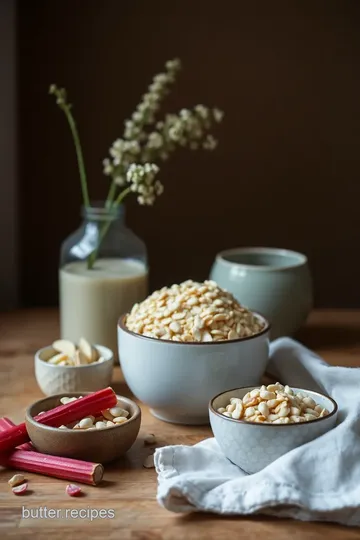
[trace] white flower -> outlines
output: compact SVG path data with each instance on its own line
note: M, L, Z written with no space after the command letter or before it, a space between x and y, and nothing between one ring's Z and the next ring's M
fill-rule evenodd
M134 122L138 122L138 123L142 121L144 116L142 112L137 111L133 113L132 118Z
M118 149L117 149L113 147L111 147L109 151L110 155L115 158L115 157L119 157L120 154L121 156L121 154Z
M160 73L153 78L153 83L160 85L160 87L168 82L168 75L164 73Z
M203 105L197 105L196 107L195 105L195 110L200 117L204 119L208 119L209 117L209 109Z
M181 63L180 59L176 58L172 60L166 62L166 69L170 71L176 71L180 69L181 67Z
M116 139L113 144L113 148L116 150L122 150L124 147L125 142L121 139Z
M148 147L150 148L157 149L162 147L163 143L163 137L157 132L153 132L149 134L148 141Z
M103 160L103 171L105 175L109 175L112 174L113 170L113 166L111 164L109 159L107 158Z
M158 82L154 82L149 86L148 90L149 88L150 93L157 93L162 91L162 84Z
M145 202L145 198L143 196L139 196L137 199L137 200L140 205L144 205L146 204Z
M191 117L191 111L187 109L181 109L179 114L182 118L187 119Z
M140 146L138 142L139 141L126 141L124 144L124 150L134 155L138 154L141 150Z
M164 187L160 181L156 181L154 186L156 195L158 196L162 194L164 190Z
M217 141L216 140L212 135L208 135L203 143L203 148L207 150L213 150L215 149L217 145Z
M221 110L217 108L214 108L213 111L213 115L216 122L221 122L224 115L224 112Z
M114 177L114 181L117 185L121 187L125 185L126 184L126 180L124 176L119 175Z
M170 139L177 142L180 138L181 134L181 129L179 129L179 126L174 126L169 129L169 135Z

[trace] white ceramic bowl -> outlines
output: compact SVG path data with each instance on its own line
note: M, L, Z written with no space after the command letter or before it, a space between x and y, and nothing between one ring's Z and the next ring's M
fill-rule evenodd
M66 395L66 392L90 392L99 390L110 386L113 372L113 352L106 347L99 345L95 345L101 355L105 360L100 363L96 362L88 365L74 366L60 366L48 363L47 360L52 357L55 353L54 349L50 346L43 348L36 352L35 357L35 374L37 382L40 388L45 395L61 394Z
M255 314L265 325L264 329L256 335L235 340L206 343L186 343L157 339L136 334L127 329L124 323L126 315L120 319L118 327L119 352L120 362L124 377L129 387L135 396L150 407L153 415L162 420L184 424L203 424L209 422L208 411L208 403L211 396L235 385L259 385L268 360L269 340L269 324L261 315Z
M329 411L329 415L312 421L293 424L264 424L232 419L217 412L218 408L228 405L231 397L243 398L247 392L253 390L254 386L225 391L213 398L209 404L210 423L215 437L220 447L228 459L248 473L256 473L287 452L320 436L332 429L336 425L338 408L336 403L333 399L322 394L304 389L293 388L295 392L302 392L310 396L320 405L324 407Z

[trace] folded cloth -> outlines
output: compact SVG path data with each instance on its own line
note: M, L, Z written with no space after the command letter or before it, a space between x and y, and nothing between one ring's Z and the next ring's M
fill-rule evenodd
M258 513L307 520L331 521L354 526L360 526L360 368L333 367L299 343L288 338L281 338L271 344L268 372L277 380L283 381L291 386L320 391L333 397L339 405L339 413L337 427L320 437L287 453L256 474L249 475L233 464L224 456L214 438L205 440L193 446L170 446L157 449L155 453L155 464L158 475L158 502L167 509L176 512L204 511L227 515L246 515Z

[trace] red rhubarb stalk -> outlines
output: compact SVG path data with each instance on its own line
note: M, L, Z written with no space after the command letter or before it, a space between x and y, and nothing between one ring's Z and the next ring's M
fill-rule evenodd
M5 417L4 418L0 418L0 432L2 432L6 431L10 428L17 426L11 420ZM31 443L25 443L17 448L30 451L35 451L35 449Z
M11 468L28 472L37 473L49 476L92 485L97 485L103 478L104 468L101 464L88 462L74 459L21 450L15 450L9 454L4 454L0 455L0 466Z
M110 408L115 406L117 402L117 397L113 390L109 387L78 399L65 405L61 405L34 417L37 422L53 427L58 427L81 419L87 416L92 415L98 411ZM0 433L0 453L6 451L10 450L29 441L25 423L13 427L4 432Z

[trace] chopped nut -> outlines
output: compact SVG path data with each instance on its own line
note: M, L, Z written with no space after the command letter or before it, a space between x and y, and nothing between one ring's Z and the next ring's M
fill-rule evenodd
M149 445L156 444L157 442L157 440L154 434L146 434L144 438L144 443L145 445Z
M98 429L105 429L107 426L105 422L103 421L98 421L97 423L96 421L95 427Z
M122 417L117 417L113 418L113 422L116 424L121 424L127 422L127 419L125 417L121 416Z
M25 478L22 474L15 474L8 482L8 484L12 487L18 486L19 485L25 482L26 479Z
M155 468L154 459L154 455L152 454L148 456L147 456L143 463L143 467L148 468Z
M225 407L221 407L216 410L221 414L239 421L242 417L246 422L255 422L279 424L300 423L315 420L329 414L327 410L321 406L316 404L314 400L309 396L299 392L295 395L293 390L287 384L285 387L279 383L255 388L245 394L242 399L233 397L229 399L230 403Z

